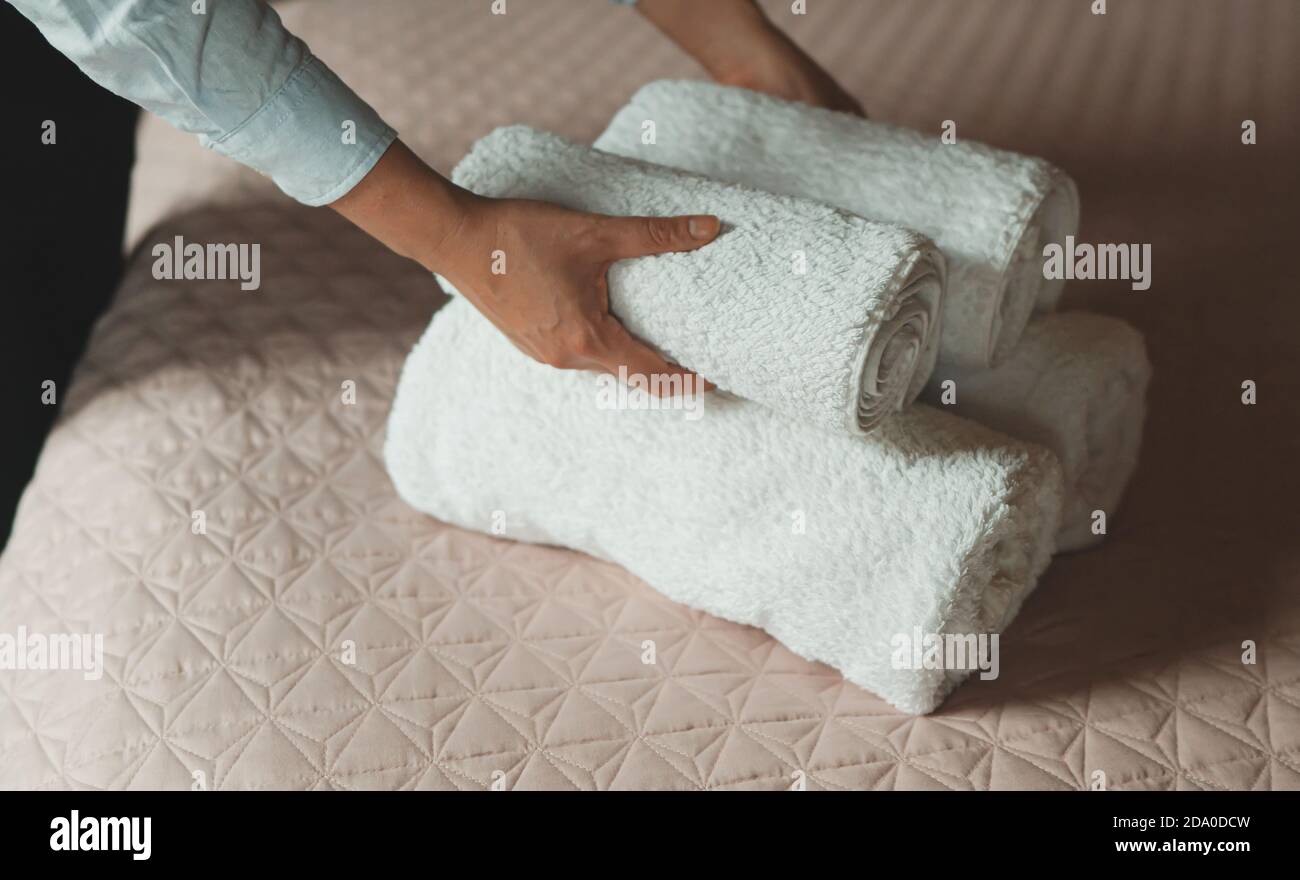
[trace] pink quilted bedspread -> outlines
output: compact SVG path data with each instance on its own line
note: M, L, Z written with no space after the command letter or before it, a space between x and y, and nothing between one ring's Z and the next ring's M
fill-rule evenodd
M952 118L960 135L1050 157L1081 182L1085 240L1153 243L1154 287L1138 294L1122 282L1073 282L1066 304L1121 315L1146 332L1156 372L1143 465L1102 549L1057 560L1003 642L1000 679L968 682L932 717L910 718L763 634L670 603L621 570L565 550L527 546L455 529L413 512L395 497L379 453L399 365L440 300L431 278L325 211L294 206L263 182L150 119L142 125L132 241L260 242L262 283L154 281L146 246L93 337L0 563L0 631L103 633L104 676L30 670L0 672L0 787L190 788L198 771L210 788L314 788L771 788L1087 788L1101 770L1109 788L1300 788L1300 530L1294 330L1300 321L1293 285L1300 7L1285 0L1151 0L1092 16L1086 3L813 0L805 17L774 3L772 14L859 95L873 115L933 131ZM520 121L589 140L640 83L700 72L630 11L592 0L511 1L502 17L473 2L307 0L281 5L287 21L442 171L495 125ZM1259 145L1240 145L1245 118L1258 122ZM1241 381L1258 383L1259 404L1240 404ZM656 663L642 663L644 641L656 643Z

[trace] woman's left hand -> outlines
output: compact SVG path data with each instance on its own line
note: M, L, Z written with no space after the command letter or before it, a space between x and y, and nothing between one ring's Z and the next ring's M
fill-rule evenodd
M765 16L754 0L638 0L637 7L644 16L703 65L716 81L830 109L865 116L862 106L806 53Z

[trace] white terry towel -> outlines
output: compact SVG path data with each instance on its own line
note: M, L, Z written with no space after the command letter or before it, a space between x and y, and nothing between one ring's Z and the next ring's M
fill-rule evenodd
M929 713L969 670L913 668L898 639L998 632L1009 623L1050 558L1062 490L1059 466L1049 452L924 405L912 406L864 437L824 432L744 400L709 394L697 418L680 409L653 408L648 394L628 392L641 409L609 407L608 377L541 366L517 350L466 301L456 297L438 313L403 368L388 428L385 461L398 492L412 506L449 523L520 540L566 546L618 563L672 599L731 620L764 628L804 658L826 662L906 712Z
M910 130L735 88L695 81L659 81L641 88L594 144L601 149L787 195L816 199L871 219L903 225L931 237L949 259L948 295L944 307L940 361L963 366L986 367L1004 360L1034 309L1051 311L1059 298L1064 281L1043 279L1043 247L1077 231L1079 210L1077 190L1070 178L1047 162L960 139L953 144Z
M943 408L1020 439L1043 445L1056 454L1063 468L1066 491L1061 527L1057 537L1057 552L1076 550L1098 543L1103 536L1095 533L1093 511L1103 511L1107 521L1113 516L1137 463L1145 416L1145 395L1151 372L1142 337L1137 330L1119 319L1080 312L1068 312L1032 319L1011 357L995 370L967 371L939 368L923 396L927 401L943 406L946 380L953 404Z
M540 199L583 210L618 215L715 214L724 222L721 237L698 251L619 261L608 272L610 310L631 332L725 390L830 429L862 434L918 396L935 364L944 273L944 259L925 237L892 225L871 222L825 205L756 191L649 164L615 157L521 125L498 129L478 142L452 173L456 183L485 196Z

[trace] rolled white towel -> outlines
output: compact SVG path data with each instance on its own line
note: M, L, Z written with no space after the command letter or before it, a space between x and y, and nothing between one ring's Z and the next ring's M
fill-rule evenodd
M1151 372L1142 337L1138 330L1115 318L1079 312L1068 312L1032 319L1011 357L997 369L967 371L939 368L923 395L927 401L943 407L945 390L953 402L948 410L1017 438L1046 446L1059 457L1065 480L1065 498L1057 552L1082 549L1101 541L1103 533L1093 527L1106 521L1093 515L1100 510L1107 520L1115 513L1127 484L1136 467L1145 417L1145 395Z
M500 128L479 141L453 172L454 182L485 196L542 199L577 209L617 215L716 214L725 224L719 238L698 251L615 262L608 272L610 310L633 333L727 391L829 429L861 434L916 397L935 366L945 260L923 236L896 226L871 222L822 204L765 193L603 153L525 126Z
M605 376L547 368L522 355L465 300L454 299L438 313L404 365L390 419L384 455L398 494L416 508L455 525L533 542L563 545L618 563L670 598L731 620L764 628L804 658L826 662L906 712L929 713L971 670L919 667L899 640L996 634L1007 625L1049 561L1062 491L1059 467L1051 453L926 406L913 406L865 436L827 433L744 400L705 394L702 410L658 408L646 394L629 392L628 408L614 409Z
M931 237L949 259L948 295L944 307L940 361L961 366L984 367L1000 363L1015 344L1033 310L1054 310L1064 281L1043 278L1043 247L1078 230L1078 191L1070 178L1047 162L962 139L952 145L912 130L775 98L747 90L694 81L658 81L641 88L594 144L601 149L787 195L816 199L871 219L903 225Z

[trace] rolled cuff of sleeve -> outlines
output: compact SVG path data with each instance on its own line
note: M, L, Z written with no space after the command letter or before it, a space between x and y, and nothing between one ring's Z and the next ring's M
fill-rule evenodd
M396 132L319 59L309 55L261 108L239 126L207 146L270 177L281 190L302 203L314 206L329 204L345 194L368 173L396 137Z

